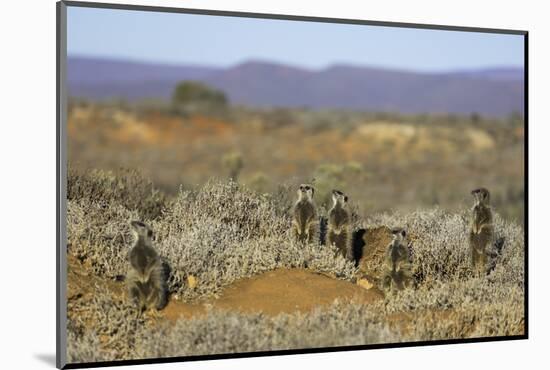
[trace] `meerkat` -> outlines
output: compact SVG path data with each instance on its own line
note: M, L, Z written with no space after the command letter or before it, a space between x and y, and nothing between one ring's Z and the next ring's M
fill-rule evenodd
M347 206L348 198L345 194L338 190L333 190L332 193L333 206L328 213L327 238L327 245L335 245L340 255L345 258L350 260L353 258L351 248L351 238L352 234L351 225L351 217Z
M127 276L127 283L129 296L143 312L151 308L162 309L165 302L165 285L161 260L159 255L152 245L152 240L153 232L149 226L142 222L138 221L133 221L130 223L135 239L134 243L128 255L130 266Z
M390 290L394 289L401 290L409 287L413 284L411 258L408 244L407 243L407 235L406 230L399 228L395 228L391 230L393 239L388 246L386 251L384 263L384 268L382 276L382 285L385 290Z
M490 204L490 194L488 190L484 188L480 188L472 191L471 193L474 197L475 201L472 211L472 219L469 240L471 255L472 268L475 273L480 274L487 271L487 267L488 247L492 244L494 236L493 219Z
M294 206L293 229L295 237L299 242L308 243L315 241L318 236L318 231L319 221L317 215L316 207L313 198L315 190L310 184L301 184L297 192L298 195L298 199Z

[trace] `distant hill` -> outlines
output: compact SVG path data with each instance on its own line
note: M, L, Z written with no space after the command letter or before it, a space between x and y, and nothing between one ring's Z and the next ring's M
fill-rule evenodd
M505 81L519 81L523 82L524 78L524 70L521 68L509 68L503 67L499 68L484 69L469 71L460 71L449 74L456 77L461 77L478 78L494 80Z
M132 100L147 98L169 98L176 84L183 80L198 80L223 90L232 103L263 107L272 106L327 108L379 111L395 111L405 113L477 113L493 116L502 116L514 112L524 113L523 68L501 68L443 73L420 73L379 68L344 65L335 65L322 70L311 70L284 65L257 61L248 62L229 68L215 68L199 66L179 66L76 57L68 57L68 75L69 95L97 99L120 97Z

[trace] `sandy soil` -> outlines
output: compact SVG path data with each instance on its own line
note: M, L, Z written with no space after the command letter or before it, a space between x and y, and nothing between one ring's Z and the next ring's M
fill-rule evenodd
M363 237L365 243L360 264L361 274L356 284L304 269L277 269L254 277L241 279L228 286L215 298L192 302L184 302L171 297L167 306L161 311L164 318L174 321L182 317L190 318L206 314L208 308L212 308L250 313L262 313L272 316L282 313L307 312L319 307L332 304L337 299L344 302L370 303L383 298L383 293L375 287L384 255L385 247L391 240L391 234L388 228L381 227L367 230ZM68 259L68 302L90 299L96 290L104 287L115 296L122 297L126 295L124 282L100 278L94 274L89 266L69 254Z
M95 287L105 287L115 295L121 297L124 293L124 285L120 282L103 279L95 275L85 263L81 263L75 256L68 254L67 261L68 265L67 276L67 298L68 302L80 299L89 299L95 291Z
M274 316L281 313L305 312L310 311L317 307L331 304L337 299L341 301L353 301L359 303L370 303L384 297L378 289L374 288L368 290L349 282L339 280L303 269L277 269L254 277L239 280L224 289L219 298L197 303L185 303L173 299L163 311L166 317L170 319L176 319L181 316L188 317L198 314L204 314L206 306L226 310L233 310L248 313L256 313L261 312L267 315Z
M189 318L204 315L209 307L225 310L238 311L245 313L263 313L270 316L274 316L281 313L307 312L324 305L330 305L337 299L344 302L370 303L383 298L383 293L375 287L366 289L362 286L303 269L277 269L254 277L241 279L225 288L218 297L194 302L185 302L170 298L168 305L161 311L161 315L169 320L174 321L182 317ZM94 275L87 266L74 257L69 255L68 262L68 299L69 303L76 300L88 300L98 287L105 287L115 296L120 297L126 295L123 281L106 280Z
M208 309L212 308L247 313L263 313L269 316L275 316L281 313L307 312L332 303L337 299L342 302L372 303L383 298L383 293L368 283L369 289L365 289L363 282L373 277L364 277L355 284L303 269L277 269L254 277L241 279L225 288L218 297L194 302L185 302L171 298L168 304L150 324L154 326L158 319L174 322L181 318L189 319L206 315ZM125 297L125 286L123 281L105 280L91 273L88 267L73 256L68 257L68 301L69 305L79 300L89 300L97 289L107 288L115 297ZM402 312L385 316L389 326L404 333L410 332L414 317L411 313ZM369 236L365 235L365 241L371 243L372 252L374 256L379 256L379 244L372 244L375 241L385 241L388 231L385 227L371 230ZM454 320L452 309L439 312L425 311L416 315L430 316L435 320ZM73 312L69 309L69 314L79 315L85 325L94 325L93 320L86 312ZM476 323L472 321L471 325L466 326L467 334L475 329ZM369 269L368 265L363 268Z

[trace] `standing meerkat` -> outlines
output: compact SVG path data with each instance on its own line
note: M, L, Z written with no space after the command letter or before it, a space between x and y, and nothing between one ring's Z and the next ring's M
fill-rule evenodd
M412 267L409 249L407 242L407 234L405 230L401 228L395 228L391 230L393 236L393 240L388 246L385 257L384 264L384 268L382 276L382 284L384 289L389 290L395 289L400 290L410 287L413 281L412 276Z
M301 184L297 192L298 196L298 199L294 206L293 229L295 237L299 242L308 243L315 241L318 237L318 231L319 221L317 215L316 207L313 198L315 189L309 184Z
M475 201L472 211L472 219L469 239L472 267L473 271L479 275L487 271L487 267L488 247L492 244L494 236L493 218L490 203L490 194L488 190L484 188L480 188L472 191L471 193L474 197Z
M352 259L351 250L351 217L347 206L348 198L345 194L338 190L333 190L332 193L333 205L328 214L327 237L327 245L335 245L340 255L345 258Z
M127 277L128 292L130 297L143 312L151 308L162 309L165 302L165 283L163 280L163 271L160 257L152 245L152 239L153 233L150 227L144 223L139 221L131 221L131 225L135 240L133 246L128 255L130 266Z

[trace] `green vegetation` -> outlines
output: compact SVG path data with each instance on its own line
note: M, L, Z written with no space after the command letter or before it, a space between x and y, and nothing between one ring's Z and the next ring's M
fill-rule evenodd
M227 106L227 99L224 93L208 86L200 82L190 81L185 81L178 84L175 88L172 97L172 102L174 107L179 110L187 113L201 111L208 111L210 108L215 110Z

